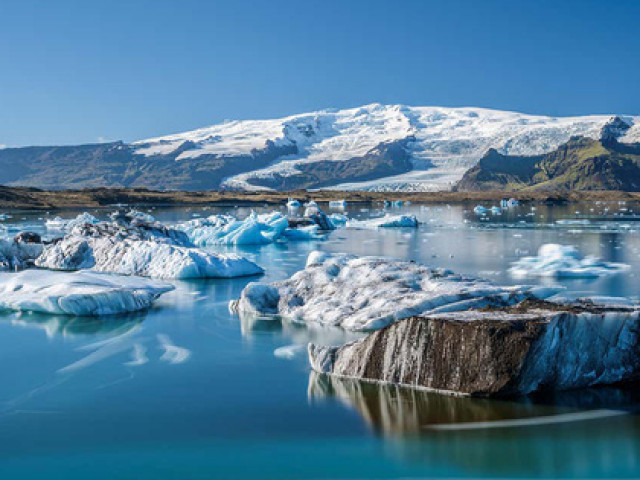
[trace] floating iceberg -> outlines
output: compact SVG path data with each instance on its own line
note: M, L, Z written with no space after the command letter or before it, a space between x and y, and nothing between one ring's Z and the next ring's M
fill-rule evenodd
M343 200L331 201L329 203L329 208L345 209L347 205L347 204L346 200L342 199Z
M320 238L318 225L310 225L308 226L295 228L288 228L284 230L283 235L286 239L291 241L310 240L316 240Z
M78 226L89 224L97 224L100 220L87 212L85 212L72 219L64 219L60 217L55 217L54 219L50 219L45 222L45 225L48 230L65 231L69 231Z
M629 268L627 264L607 262L591 256L584 257L573 245L545 244L539 248L538 256L525 257L513 263L510 269L511 274L517 277L537 276L550 277L594 278L619 272Z
M334 226L344 225L349 221L349 217L343 214L339 213L334 213L330 215L329 214L329 219L332 223Z
M0 273L0 308L12 310L72 315L97 315L116 314L136 311L148 308L160 295L174 289L173 286L135 277L124 277L93 272L76 272L72 273L28 270L20 273Z
M485 207L481 205L478 205L473 209L474 213L479 214L479 215L486 214L489 210Z
M10 270L23 269L32 266L37 258L40 256L43 250L43 245L40 243L29 243L21 241L0 239L0 270ZM20 238L19 234L16 238Z
M243 291L240 298L230 303L230 309L242 317L248 318L262 316L277 315L294 321L313 322L342 327L349 330L373 330L381 328L403 318L428 313L465 310L493 305L509 305L531 297L544 298L556 293L560 289L522 286L500 287L488 282L458 275L443 269L433 269L416 263L375 257L358 257L351 255L333 255L322 252L313 252L309 255L306 268L298 272L287 280L270 284L251 283Z
M542 390L565 390L637 379L640 372L640 338L638 334L640 312L637 308L605 307L575 303L568 306L532 300L528 300L514 307L417 316L403 320L354 342L339 347L309 346L310 363L315 371L343 377L398 384L450 393L473 395L520 395Z
M234 216L224 215L213 215L205 219L193 220L179 224L175 227L185 232L192 243L199 246L216 245L260 245L272 243L280 238L289 225L287 218L277 211L269 214L258 215L253 212L244 220L237 220Z
M227 278L260 274L264 271L257 265L243 257L231 254L223 255L185 246L191 245L185 233L155 224L147 224L140 221L133 222L127 227L104 223L78 227L62 239L45 247L42 253L35 263L39 267L57 270L73 270L90 269L103 272L159 278Z
M383 217L364 220L348 220L346 223L346 227L351 228L398 228L407 227L414 228L418 227L419 223L415 215L393 215L387 214Z

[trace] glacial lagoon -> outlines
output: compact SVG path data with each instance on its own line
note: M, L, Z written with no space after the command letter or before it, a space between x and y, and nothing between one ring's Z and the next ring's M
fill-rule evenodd
M340 344L360 335L336 329L263 321L243 324L227 307L250 281L281 281L304 267L308 254L314 250L385 256L415 261L504 284L562 285L571 296L640 296L640 206L615 202L559 206L523 205L496 214L476 215L472 205L434 206L410 205L387 211L415 215L421 222L420 228L337 229L316 240L288 241L259 246L206 247L214 251L239 253L260 265L267 272L261 277L210 280L168 281L177 288L161 297L150 310L141 313L95 318L0 312L0 470L1 478L127 479L184 478L325 478L640 477L640 420L636 390L609 387L508 400L460 398L396 387L329 378L310 371L306 354L306 343ZM584 254L631 266L617 273L593 279L515 278L508 272L512 263L550 243L573 245ZM176 222L223 212L245 218L251 208L213 208L155 209L149 212L162 222ZM43 212L7 212L7 236L25 229L47 235L43 220L54 217ZM380 216L382 205L350 205L344 213L351 218L362 220ZM55 212L69 219L81 212ZM89 212L104 219L108 209ZM274 210L267 206L254 209L259 213Z

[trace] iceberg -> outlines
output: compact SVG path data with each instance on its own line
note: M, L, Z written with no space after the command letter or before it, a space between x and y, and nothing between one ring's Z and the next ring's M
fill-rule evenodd
M186 233L190 241L197 246L220 245L260 245L272 243L281 238L284 232L289 226L287 218L277 211L269 214L258 215L253 212L244 220L239 220L229 215L213 215L204 219L198 219L178 224L176 228Z
M329 203L329 207L332 208L341 209L345 209L347 205L347 204L346 200L342 199L343 200L331 201Z
M0 239L0 270L19 270L33 266L35 261L41 254L43 250L43 244L21 241L22 234L18 234L15 239L11 240L4 239Z
M352 255L312 252L308 258L306 267L287 280L269 284L251 283L243 290L239 299L230 302L230 310L242 318L263 317L280 317L298 322L315 322L325 325L338 326L348 330L365 331L380 329L401 319L420 314L448 311L458 311L497 305L510 305L528 298L545 298L556 293L561 289L555 287L497 286L488 282L455 274L449 270L432 268L413 262L376 257L359 257Z
M554 277L595 278L606 275L614 274L629 268L627 264L607 262L591 256L584 257L573 245L545 244L539 248L537 256L524 257L511 264L510 273L516 277Z
M159 224L149 224L139 220L133 220L129 226L105 223L77 227L62 239L44 247L42 254L36 259L35 264L40 267L55 270L74 270L91 269L95 271L160 278L186 279L191 278L227 278L262 274L263 270L253 262L239 255L213 253L191 247L187 235L183 232L167 228Z
M481 215L486 214L489 210L485 207L481 205L477 205L473 210L475 214Z
M64 219L60 217L56 217L45 221L45 225L48 230L63 231L69 231L74 228L86 224L97 224L100 220L87 212L85 212L72 219Z
M10 310L85 316L118 314L146 309L161 295L174 289L173 286L137 277L125 277L94 272L56 272L36 270L27 270L19 273L0 273L0 308Z
M309 345L309 357L312 368L320 373L368 381L397 384L459 395L492 396L524 395L541 390L566 390L614 383L627 380L637 380L640 370L640 338L638 334L640 314L639 308L610 307L579 303L563 305L535 300L527 300L515 306L454 313L425 314L402 320L385 329L374 332L364 338L338 347Z
M415 215L393 215L387 214L383 217L364 220L348 220L346 223L346 227L351 228L401 228L405 227L414 228L418 228L419 223Z

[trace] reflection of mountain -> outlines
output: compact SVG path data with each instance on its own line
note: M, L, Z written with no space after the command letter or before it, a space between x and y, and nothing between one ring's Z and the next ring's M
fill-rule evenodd
M448 425L466 422L492 422L508 419L529 418L549 418L569 412L604 411L608 409L636 409L638 394L631 391L613 388L592 389L556 394L552 397L529 399L518 402L448 396L389 385L368 384L352 380L342 380L311 372L308 393L311 400L335 397L356 410L374 430L395 440L385 445L392 455L400 457L405 461L433 466L449 465L446 471L457 470L463 475L545 476L549 477L595 475L608 476L636 476L640 468L637 458L640 421L636 415L618 415L596 420L570 422L535 426L465 430L437 430L423 427L431 425Z
M83 317L39 314L12 313L10 317L6 317L0 321L10 321L12 325L16 325L24 327L43 329L46 333L47 337L53 337L59 335L64 336L108 334L122 335L141 323L146 318L146 312L138 312L124 315L112 316Z

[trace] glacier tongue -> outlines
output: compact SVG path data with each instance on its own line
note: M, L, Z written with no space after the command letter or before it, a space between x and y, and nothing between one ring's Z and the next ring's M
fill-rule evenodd
M505 287L494 285L488 282L458 275L447 270L430 268L413 262L399 261L376 257L362 257L312 252L309 256L306 268L298 272L287 280L267 285L252 283L244 289L239 299L230 303L230 309L242 317L277 315L296 321L312 322L343 327L349 330L376 330L406 317L431 312L457 311L496 305L510 305L527 298L538 297L543 298L556 293L559 289L521 286Z
M0 273L0 308L12 310L59 314L88 316L126 313L148 308L161 295L175 288L171 285L163 284L151 280L134 277L125 277L94 272L76 272L72 273L35 270L28 270L18 273Z

